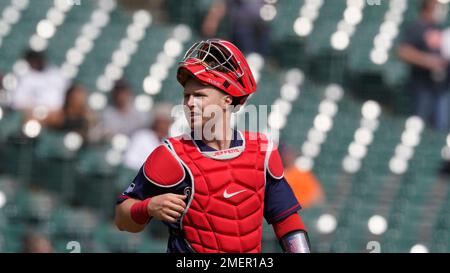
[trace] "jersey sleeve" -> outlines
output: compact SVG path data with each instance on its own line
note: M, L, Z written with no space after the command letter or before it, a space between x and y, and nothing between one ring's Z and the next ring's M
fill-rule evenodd
M285 178L283 177L279 179L274 178L268 174L266 174L267 179L265 191L264 212L264 216L267 222L270 224L280 221L295 213L301 209L301 207L296 198L291 188Z
M144 200L148 198L156 195L156 190L147 180L143 172L143 168L141 167L138 172L138 173L131 183L119 197L118 195L117 202L115 203L119 204L126 200L126 199L131 198L140 200Z
M142 166L133 181L123 193L119 195L116 201L116 204L119 204L129 198L140 200L144 200L148 198L167 193L184 194L184 189L192 183L189 176L185 176L181 182L173 187L161 187L153 183L151 183L144 173L144 166ZM147 166L146 169L158 167L156 166ZM184 171L187 172L187 170L183 167Z
M427 47L424 41L424 37L426 29L426 28L416 23L411 23L407 25L406 26L401 35L401 43L404 44L409 45L419 50L427 50Z
M183 194L184 189L191 184L190 177L186 175L187 171L181 163L175 159L167 147L161 145L153 150L151 154L149 155L131 184L129 186L117 199L117 205L129 198L143 200L158 195L170 193L179 194Z

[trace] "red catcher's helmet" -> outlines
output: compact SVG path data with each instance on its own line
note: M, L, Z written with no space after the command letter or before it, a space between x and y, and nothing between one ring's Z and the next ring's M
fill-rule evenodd
M179 65L177 73L177 79L181 85L185 85L189 77L194 77L201 82L212 86L234 97L241 97L250 95L256 91L257 86L249 66L242 53L235 45L228 41L217 39L211 39L195 43L186 53Z

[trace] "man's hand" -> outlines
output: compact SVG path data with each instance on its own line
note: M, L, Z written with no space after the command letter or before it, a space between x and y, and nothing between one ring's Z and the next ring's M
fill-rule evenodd
M408 44L403 44L398 47L397 53L399 57L406 62L413 65L418 66L431 71L443 71L446 67L448 63L445 59L439 56L421 51L412 46Z
M186 199L186 195L180 195L170 193L164 194L152 197L150 202L149 202L147 207L149 215L157 219L171 223L175 223L184 211L186 207L184 200Z
M445 70L447 65L447 61L441 57L440 56L436 56L429 54L427 54L424 59L426 67L433 71L440 71Z

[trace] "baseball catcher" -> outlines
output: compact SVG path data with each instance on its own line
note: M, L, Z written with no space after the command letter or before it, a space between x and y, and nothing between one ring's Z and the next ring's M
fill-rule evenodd
M256 91L257 87L249 66L240 50L227 40L212 39L196 43L187 51L177 70L177 79L184 89L184 108L191 130L190 134L169 138L149 155L134 180L117 201L115 223L120 230L140 233L153 218L163 221L168 227L170 235L167 252L240 253L261 253L262 227L263 217L272 226L283 250L292 253L306 253L310 251L308 236L298 212L301 208L291 189L283 176L284 170L277 147L264 134L231 129L230 122L232 113L236 108L245 103L249 96Z

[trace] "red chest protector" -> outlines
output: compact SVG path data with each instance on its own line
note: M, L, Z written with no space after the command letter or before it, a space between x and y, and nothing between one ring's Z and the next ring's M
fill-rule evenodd
M152 173L150 168L143 168L150 181L163 187L169 187L180 182L185 175L190 175L192 183L191 196L188 202L186 210L181 220L181 226L186 240L196 252L211 252L256 253L261 252L262 226L264 208L265 178L267 168L269 168L268 174L280 179L284 173L278 153L271 153L272 145L263 134L243 132L242 137L245 143L241 146L214 152L201 152L193 140L183 137L166 139L166 159L170 153L173 156L166 164L175 166L174 159L188 170L188 174L176 174L180 167L171 168L166 167L166 172L169 177Z

